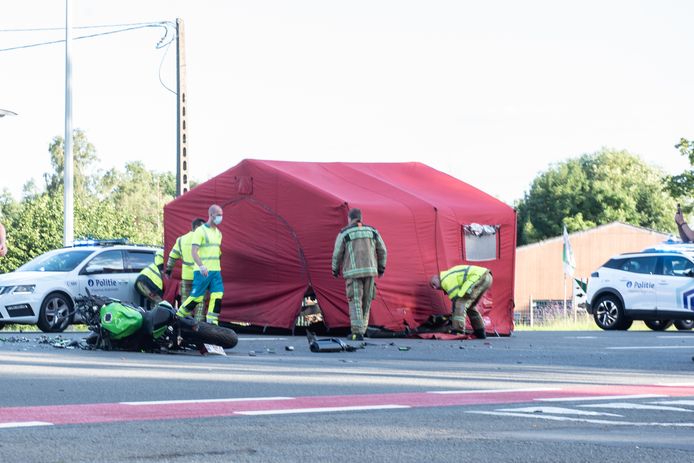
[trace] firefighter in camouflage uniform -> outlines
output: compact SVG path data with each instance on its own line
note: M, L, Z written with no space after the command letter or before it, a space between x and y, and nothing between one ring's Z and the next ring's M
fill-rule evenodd
M349 224L341 230L336 239L332 259L332 274L338 278L341 269L346 285L346 291L349 307L351 330L350 340L362 340L368 326L370 309L376 291L375 276L381 277L385 272L387 256L386 246L378 231L373 227L363 224L361 211L355 208L349 210L348 215Z

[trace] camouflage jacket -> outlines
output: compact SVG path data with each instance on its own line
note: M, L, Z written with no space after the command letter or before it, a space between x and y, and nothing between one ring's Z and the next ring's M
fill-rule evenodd
M386 246L377 230L373 227L357 222L349 225L341 230L336 239L332 259L332 271L334 275L338 275L341 268L344 279L359 278L371 276L382 275L385 271L387 256Z

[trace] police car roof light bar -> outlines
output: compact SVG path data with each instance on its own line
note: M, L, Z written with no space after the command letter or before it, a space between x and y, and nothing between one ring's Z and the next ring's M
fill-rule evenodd
M103 246L124 245L129 244L127 238L121 238L117 239L87 239L75 240L73 243L73 247L86 246Z

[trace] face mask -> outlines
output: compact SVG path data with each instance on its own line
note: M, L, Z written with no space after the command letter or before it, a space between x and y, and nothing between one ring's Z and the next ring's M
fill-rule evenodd
M222 223L223 216L219 215L215 216L214 215L213 222L217 225L218 225Z

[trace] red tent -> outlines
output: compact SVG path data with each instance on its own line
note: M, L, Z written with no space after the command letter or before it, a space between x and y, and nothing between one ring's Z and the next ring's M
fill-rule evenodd
M347 210L353 206L362 209L364 222L378 229L387 246L388 260L385 276L377 281L378 294L371 311L370 325L395 330L418 327L433 314L451 313L451 302L440 292L432 290L428 285L430 275L462 263L482 265L492 270L494 282L483 303L488 332L508 335L513 329L513 294L516 239L516 219L514 209L474 187L420 163L324 163L246 160L202 184L166 205L164 211L165 245L168 252L179 235L186 233L195 217L207 217L208 206L215 203L224 209L222 256L223 277L225 288L220 320L270 327L293 328L308 288L313 288L328 328L350 327L344 281L331 275L331 259L335 238L346 222ZM489 225L483 259L477 259L476 234L470 232L470 224Z

